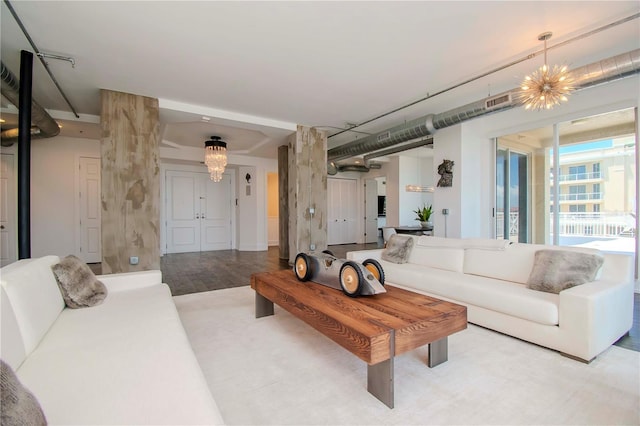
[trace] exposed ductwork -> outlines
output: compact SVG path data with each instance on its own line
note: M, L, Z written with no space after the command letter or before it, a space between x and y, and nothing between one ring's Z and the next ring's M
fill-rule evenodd
M393 146L393 147L375 152L364 156L364 162L366 166L372 158L377 158L387 155L393 154L420 147L425 146L433 147L433 138L429 136L425 138L418 141L400 145Z
M421 137L432 135L439 129L444 128L484 115L513 108L522 104L518 97L520 89L516 88L439 114L429 114L389 129L345 144L328 150L328 161L333 162L358 155L369 153L394 146L401 143ZM577 68L572 73L577 90L595 86L620 79L640 73L640 48L632 51Z
M339 172L360 172L364 173L368 172L372 169L381 169L382 164L374 162L362 164L337 165L333 162L329 162L327 170L327 174L332 176L337 174Z
M33 125L31 128L31 138L46 138L53 137L59 134L60 129L57 123L36 101L32 99L31 104L31 116ZM5 98L18 108L19 104L19 84L17 79L4 63L1 63L0 73L0 77L2 81L1 92ZM18 141L18 128L1 131L0 136L2 146L10 146Z

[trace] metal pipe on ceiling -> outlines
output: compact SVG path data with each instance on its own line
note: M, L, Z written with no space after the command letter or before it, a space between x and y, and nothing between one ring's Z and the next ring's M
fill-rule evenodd
M520 106L521 102L518 98L519 88L515 88L508 91L437 114L429 114L364 138L356 140L328 150L327 161L335 161L380 150L420 137L432 135L439 129L451 126L477 117ZM576 91L628 77L640 73L640 49L631 51L577 68L571 72L575 81Z
M68 98L62 89L57 80L50 69L47 62L44 60L45 54L42 53L35 44L22 22L13 8L9 0L4 0L4 1L13 17L25 36L47 72L58 90L76 117L76 118L80 118L78 114Z
M545 52L544 48L533 53L483 73L470 78L459 83L441 90L432 94L427 93L427 95L419 99L379 115L360 123L354 125L328 136L330 138L349 131L357 132L354 129L382 118L422 102L455 89L462 86L498 72L525 61L533 58ZM546 48L547 51L588 37L638 18L640 17L640 12L634 14L602 26L590 31L576 36L562 42L560 42Z

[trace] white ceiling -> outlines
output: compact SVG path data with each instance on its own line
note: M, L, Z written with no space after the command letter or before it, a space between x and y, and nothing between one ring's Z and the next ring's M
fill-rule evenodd
M64 120L62 133L85 137L97 128L94 117L100 113L99 88L160 98L163 142L170 145L201 146L210 135L223 135L232 152L275 158L277 149L298 124L325 128L330 136L348 123L359 123L541 50L537 35L545 31L554 32L549 47L640 11L640 1L600 1L578 2L540 1L311 2L105 1L13 1L12 5L40 51L75 58L75 68L69 62L49 59L50 68L79 114L95 122L78 134L83 125ZM428 113L439 113L518 86L521 77L543 63L539 56L429 99L357 129L371 134ZM640 48L640 19L636 19L549 51L549 61L576 67ZM1 55L3 63L19 76L19 50L32 50L3 1L1 8ZM34 98L56 118L70 118L70 110L41 65L34 57ZM349 132L329 138L329 147L354 140L359 133ZM11 111L3 108L3 118Z

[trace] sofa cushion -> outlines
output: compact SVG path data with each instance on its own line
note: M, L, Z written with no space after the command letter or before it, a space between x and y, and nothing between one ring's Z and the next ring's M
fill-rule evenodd
M501 250L465 249L464 273L494 278L524 284L526 284L534 264L535 253L539 250L545 249L552 250L568 250L578 252L594 254L601 254L598 250L586 248L541 245L537 244L514 243Z
M414 264L427 266L435 268L458 272L462 273L464 261L464 249L460 248L446 248L426 247L418 244L413 247L409 257L408 262Z
M69 255L64 258L58 263L52 266L52 269L67 307L74 308L92 307L103 302L107 295L107 290L104 284L97 279L87 264L75 256Z
M527 283L527 287L534 290L558 294L562 290L593 281L597 272L601 267L604 261L602 256L597 255L564 250L540 250L535 253L534 265Z
M410 263L399 265L383 261L381 263L385 271L387 285L397 284L417 291L447 298L463 304L473 305L515 317L545 325L559 325L559 296L555 294L534 291L527 289L525 285L484 277L462 274L455 272L421 266Z
M385 249L382 253L381 257L382 259L393 263L402 264L407 262L414 245L414 238L409 236L393 234L390 238Z
M39 403L34 395L25 388L19 380L10 366L0 359L0 387L1 425L31 425L38 426L47 424L46 418Z
M24 347L24 353L27 357L35 348L63 310L65 305L52 271L51 266L59 261L58 256L46 256L40 258L24 259L3 267L0 271L0 281L15 317L15 321ZM9 364L16 370L22 360L17 364ZM3 332L3 345L5 344Z
M428 247L445 248L455 248L466 249L470 248L490 250L503 250L513 243L507 240L475 238L447 238L427 236L422 236L418 238L417 245Z

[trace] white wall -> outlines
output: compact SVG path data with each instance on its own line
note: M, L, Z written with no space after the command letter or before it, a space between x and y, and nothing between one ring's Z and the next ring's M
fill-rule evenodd
M437 173L437 167L445 159L454 161L452 187L436 187L433 197L434 201L434 213L433 217L434 235L440 237L462 237L462 209L463 177L461 171L465 166L465 160L463 156L462 137L462 129L459 125L439 130L434 137L434 165L432 174L436 185L440 177ZM449 214L446 218L441 212L445 208L449 210Z
M78 168L78 160L80 156L95 157L100 158L100 141L96 140L58 136L53 138L32 140L31 155L31 257L38 257L51 254L62 256L76 254L76 239L79 232L79 219L76 213L77 192L75 179Z
M237 232L238 238L238 250L243 251L260 251L267 250L268 246L268 233L266 208L267 182L266 172L258 173L257 167L253 166L244 166L238 168L238 210ZM251 182L247 184L246 177L247 173L251 175ZM258 214L262 205L264 214L262 215Z
M420 158L400 155L398 160L399 168L398 189L399 209L398 213L400 226L419 226L419 222L415 220L417 215L414 211L420 208L424 205L428 206L433 203L433 193L411 192L407 192L405 187L409 184L428 186L433 185L433 158Z

